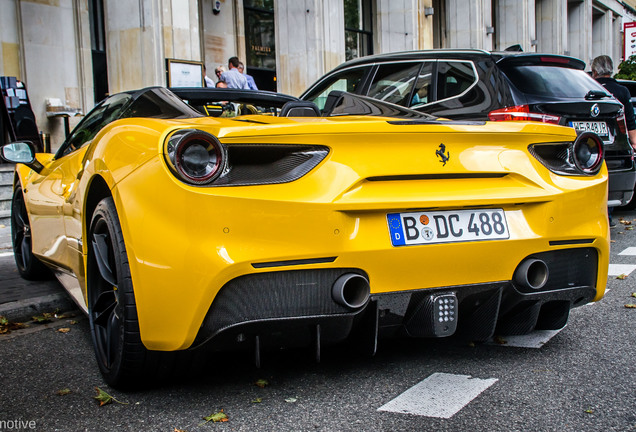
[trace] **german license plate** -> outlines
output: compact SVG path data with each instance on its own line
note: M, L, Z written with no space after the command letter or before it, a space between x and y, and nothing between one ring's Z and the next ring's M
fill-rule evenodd
M579 132L593 132L600 136L605 142L611 138L609 129L606 122L577 121L570 122L570 126Z
M509 234L504 209L479 209L472 210L436 211L395 213L387 214L387 219L391 240L393 246L403 246L457 242L482 241L486 240L509 239Z

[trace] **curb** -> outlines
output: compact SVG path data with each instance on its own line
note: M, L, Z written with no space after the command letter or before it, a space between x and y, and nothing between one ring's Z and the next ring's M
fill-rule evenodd
M5 303L0 305L0 316L5 316L9 321L19 322L30 321L32 316L40 314L44 312L52 312L58 309L63 312L74 311L78 310L74 302L64 293L59 293Z

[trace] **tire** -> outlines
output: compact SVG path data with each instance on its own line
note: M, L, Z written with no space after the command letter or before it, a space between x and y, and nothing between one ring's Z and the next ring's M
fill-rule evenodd
M120 224L112 198L104 198L97 206L92 216L88 234L88 251L86 276L89 318L91 334L97 362L105 381L114 388L129 386L133 387L139 384L147 351L141 342L136 310L136 305L126 251Z
M11 224L12 242L15 261L19 273L22 278L29 280L39 280L51 278L51 272L38 258L33 255L32 248L32 235L30 227L30 223L26 207L22 188L18 185L13 194L11 212Z
M125 244L115 205L112 197L102 199L97 206L92 216L88 234L88 253L86 274L89 320L94 349L99 368L106 382L109 386L123 390L134 390L152 385L172 376L178 371L188 371L194 356L191 351L163 352L148 350L143 344L138 323L136 302Z

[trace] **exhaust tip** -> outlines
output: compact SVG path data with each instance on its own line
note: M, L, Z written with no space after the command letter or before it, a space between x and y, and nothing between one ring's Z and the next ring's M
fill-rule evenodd
M514 281L523 287L534 290L538 290L544 287L548 280L549 274L548 266L543 260L535 259L527 259L521 263L515 272L514 277Z
M339 277L334 283L332 287L332 297L335 302L346 307L353 309L357 309L365 305L370 295L370 285L368 279L361 275L353 273L348 273Z

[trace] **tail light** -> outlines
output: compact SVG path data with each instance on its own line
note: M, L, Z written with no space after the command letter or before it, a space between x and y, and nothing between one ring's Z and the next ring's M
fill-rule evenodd
M166 151L171 169L181 180L194 185L205 185L216 179L223 171L226 161L225 151L220 142L213 136L200 130L184 129L174 133L167 142Z
M204 131L195 129L183 129L175 132L166 139L164 146L164 158L168 167L178 180L191 185L212 187L258 185L275 184L291 182L303 177L316 167L329 154L329 147L315 145L260 143L254 144L232 143L231 145L223 144L214 136Z
M627 132L626 121L625 116L622 112L616 119L618 124L618 128L621 133L623 134L627 134Z
M540 143L530 145L529 148L530 153L552 172L561 175L596 175L600 170L603 164L603 145L601 140L596 134L589 132L584 132L577 136L576 140L572 142Z
M585 174L592 175L596 174L599 171L603 161L603 144L601 140L596 134L590 133L583 133L578 136L573 145L573 157L575 165Z
M491 121L536 121L553 124L559 124L562 117L553 115L541 113L530 112L530 109L528 105L521 105L519 106L513 106L495 110L490 112L488 116Z

